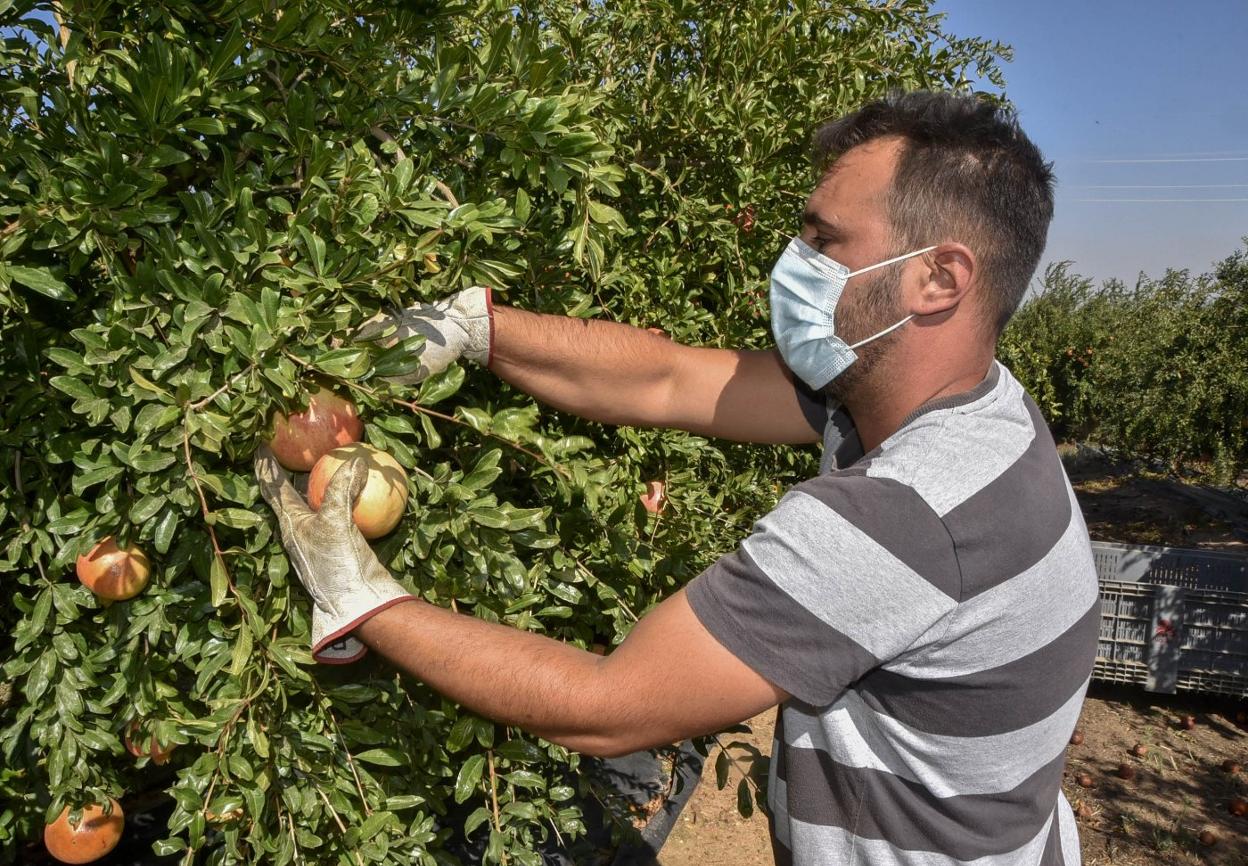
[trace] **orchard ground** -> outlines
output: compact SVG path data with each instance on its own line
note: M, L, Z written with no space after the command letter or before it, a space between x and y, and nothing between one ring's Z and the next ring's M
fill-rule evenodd
M1248 767L1248 729L1236 723L1237 712L1248 711L1248 703L1202 696L1160 696L1138 689L1092 684L1078 726L1084 742L1069 748L1063 787L1073 807L1087 806L1079 822L1084 866L1231 866L1248 862L1248 817L1231 815L1228 807L1234 797L1248 798L1248 772L1227 773L1222 765L1229 760ZM1215 505L1210 515L1207 490L1104 458L1088 449L1063 449L1068 468L1093 538L1135 544L1162 544L1248 553L1242 534L1248 527L1248 504L1242 517ZM701 781L659 856L659 866L762 866L773 862L765 817L760 812L745 820L737 812L736 784L741 776L734 770L726 788L717 790L713 768L718 748L712 750ZM770 754L775 710L750 720L751 732L721 739L748 741L764 754ZM1136 771L1131 782L1118 777L1122 763ZM1181 723L1184 716L1195 715L1196 727L1186 731ZM1203 845L1199 836L1207 830L1214 835L1215 845ZM1076 781L1081 774L1092 776L1092 786L1084 789ZM1149 750L1142 758L1131 753L1137 742Z

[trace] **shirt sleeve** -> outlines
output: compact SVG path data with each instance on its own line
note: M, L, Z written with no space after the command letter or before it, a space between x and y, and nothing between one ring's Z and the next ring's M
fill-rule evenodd
M686 593L695 615L721 644L766 679L800 700L816 707L833 703L845 689L869 671L897 657L929 633L941 633L944 617L956 607L960 589L960 573L950 537L940 519L912 488L891 479L871 478L860 472L825 474L795 487L764 517L737 550L723 557L691 582Z
M822 434L828 421L828 408L826 400L822 394L815 391L794 375L793 381L797 397L803 414L813 430Z

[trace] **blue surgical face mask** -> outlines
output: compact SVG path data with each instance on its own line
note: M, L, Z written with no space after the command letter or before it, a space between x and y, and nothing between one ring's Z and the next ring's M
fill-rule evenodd
M883 336L900 327L915 316L910 315L870 337L848 346L836 332L834 320L836 307L848 278L934 250L931 246L851 272L848 267L822 254L795 236L781 255L771 273L770 300L772 330L782 357L789 368L812 389L821 389L851 366L857 358L854 350Z

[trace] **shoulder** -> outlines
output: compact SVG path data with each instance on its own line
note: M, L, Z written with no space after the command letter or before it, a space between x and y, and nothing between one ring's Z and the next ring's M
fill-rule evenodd
M872 475L872 461L863 461L847 469L826 473L794 486L760 522L742 547L757 561L772 562L785 555L804 558L840 575L877 575L880 581L921 582L934 591L954 599L959 596L959 573L952 539L938 515L913 487L897 478Z
M1042 466L1060 471L1056 450L1042 417L1019 383L1002 364L997 363L983 385L942 405L937 403L925 408L881 445L871 457L867 471L872 477L892 479L910 486L941 518L1008 474L1032 474Z

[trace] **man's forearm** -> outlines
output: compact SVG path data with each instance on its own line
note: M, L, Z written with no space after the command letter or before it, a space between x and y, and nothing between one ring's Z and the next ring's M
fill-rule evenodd
M448 611L421 601L400 603L371 617L356 630L356 636L408 674L480 715L525 729L555 743L591 754L611 754L619 752L611 725L622 720L607 705L601 657L550 638Z
M654 426L663 424L671 390L673 354L683 349L665 338L635 327L614 322L538 314L495 305L492 359L489 368L501 378L552 407L607 424Z

